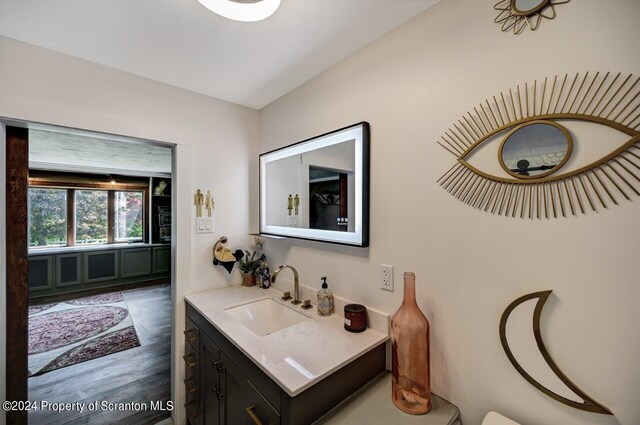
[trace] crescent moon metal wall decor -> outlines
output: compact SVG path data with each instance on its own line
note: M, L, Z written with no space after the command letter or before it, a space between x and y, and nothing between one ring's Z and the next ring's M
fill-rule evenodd
M608 408L591 398L567 377L560 369L550 355L543 341L540 330L540 322L542 310L552 291L548 290L525 295L512 302L506 309L502 315L500 322L499 332L502 345L505 352L510 361L515 368L527 381L540 391L555 400L574 408L590 412L610 415L614 415ZM562 396L545 387L525 371L515 358L509 346L506 336L506 326L509 316L514 309L523 303L536 298L538 299L534 312L533 321L533 331L537 345L545 361L554 373L570 390L585 402L581 403Z

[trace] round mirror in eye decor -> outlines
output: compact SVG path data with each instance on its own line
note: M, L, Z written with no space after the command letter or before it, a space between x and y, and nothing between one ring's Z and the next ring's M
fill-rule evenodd
M498 157L501 166L509 174L520 179L530 179L543 177L551 174L563 166L571 155L573 144L572 137L566 128L554 121L539 120L523 124L515 128L507 134L500 146Z

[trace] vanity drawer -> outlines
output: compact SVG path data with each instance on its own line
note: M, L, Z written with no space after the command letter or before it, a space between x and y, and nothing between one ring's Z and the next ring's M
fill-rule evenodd
M244 396L244 401L246 405L245 410L247 417L247 424L258 425L280 425L280 415L250 382L247 380L246 390Z
M185 336L185 340L197 353L200 339L200 332L197 326L188 318L186 318L185 323L185 329L183 332Z
M200 400L199 391L191 393L187 390L186 393L185 406L187 417L192 425L198 425L202 423L202 416L200 406Z
M184 382L186 398L185 399L185 406L188 422L192 425L202 425L202 416L200 406L200 396L201 390L199 381L200 361L197 350L188 343L185 346L185 353L183 357L185 364L185 377Z
M184 383L187 396L192 395L197 395L201 390L200 386L199 373L199 368L187 368L185 371L185 376Z
M200 410L199 403L198 399L189 400L187 397L187 401L184 406L186 411L187 420L190 425L202 425L202 419L201 421L202 416Z
M199 357L197 351L192 347L188 343L185 346L185 355L184 353L183 358L185 365L185 377L189 373L198 373L199 369Z

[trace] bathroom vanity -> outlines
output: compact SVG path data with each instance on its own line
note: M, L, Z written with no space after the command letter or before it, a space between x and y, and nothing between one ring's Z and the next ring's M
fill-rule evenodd
M344 330L342 316L335 314L328 317L319 317L314 309L305 311L280 299L282 293L273 288L265 290L254 287L229 287L186 296L185 365L186 411L190 425L231 424L241 423L295 425L310 424L386 370L386 342L389 338L387 329L370 328L358 335ZM289 317L291 312L301 317Z

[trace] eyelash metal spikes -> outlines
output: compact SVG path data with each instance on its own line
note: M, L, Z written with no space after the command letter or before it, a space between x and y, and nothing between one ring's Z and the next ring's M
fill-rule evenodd
M606 199L617 205L620 196L630 201L633 194L640 196L640 99L640 77L619 73L587 73L581 74L547 77L540 83L524 84L490 97L474 106L451 125L437 143L456 158L457 162L438 180L438 184L458 199L476 209L500 215L533 219L565 217L570 214L576 216L608 207ZM554 126L555 120L584 121L607 126L629 136L628 141L604 157L592 163L564 173L559 172L564 162L543 169L551 170L525 177L509 172L515 179L488 174L476 168L466 160L472 152L489 139L497 140L501 133L511 129L510 134L536 121ZM572 153L567 150L567 159Z

